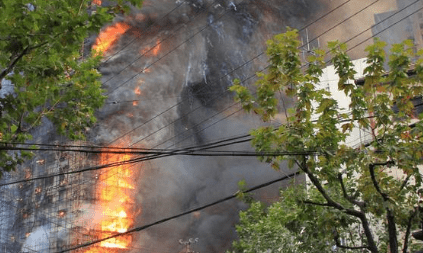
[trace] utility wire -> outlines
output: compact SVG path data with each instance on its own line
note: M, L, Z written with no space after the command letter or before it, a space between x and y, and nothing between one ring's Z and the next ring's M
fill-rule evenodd
M58 145L38 144L14 143L12 143L16 145L31 146L35 146L37 145L41 147L46 146L51 148L33 149L35 148L5 146L3 147L0 146L0 150L19 150L42 151L47 151L70 152L95 153L107 153L130 154L147 154L165 152L173 152L180 151L180 149L177 150L173 149L159 149L151 148L153 149L145 148L121 148L117 147L104 149L103 147L91 146L76 146ZM201 145L202 146L195 146L189 147L189 149L200 148L207 148L205 147L213 148L217 148L216 144L226 143L230 141L242 139L251 136L248 134L227 138L217 141ZM11 143L5 143L6 145Z
M109 239L128 234L135 232L141 231L152 226L154 226L165 222L170 220L175 219L187 214L197 211L201 210L208 207L236 197L236 194L235 194L231 196L215 202L208 205L203 206L180 214L163 219L160 220L153 223L132 229L127 231L127 232L120 234L113 235L109 237L98 240L88 243L63 251L61 252L66 252L70 250L74 250L80 248L89 246ZM419 10L414 12L413 14L421 10L419 9ZM288 177L284 177L285 180ZM399 20L396 24L400 22Z
M107 63L108 61L119 53L123 51L126 48L137 40L137 37L136 37L131 41L129 42L123 47L119 50L110 56L104 63ZM184 4L186 3L184 2L182 2L179 4L169 12L168 11L165 15L158 19L156 20L161 20L165 18L165 17L169 15ZM158 22L154 21L146 27L146 30L150 29L154 25ZM144 33L140 35L143 35L147 33L145 31Z
M356 38L371 29L377 25L378 25L392 17L398 14L406 9L421 0L417 0L390 15L385 18L378 23L363 31L344 42L345 43L346 43ZM347 50L349 51L364 43L366 41L373 37L374 37L383 32L407 18L417 12L423 9L422 7L411 14L405 17L386 28L380 31L376 34L368 38L357 45ZM343 23L350 18L356 15L362 11L363 9L359 11L350 16L349 18L345 19L339 23L323 33L318 36L315 37L312 41L317 39L319 37ZM250 76L250 77L246 79L241 81L241 82L245 82L245 80L247 80L253 77L254 76ZM224 109L222 112L233 106L234 104ZM365 7L366 9L376 2L372 3L372 4ZM329 59L326 63L330 63ZM305 68L306 65L301 66ZM267 68L271 65L269 65L265 68ZM217 115L216 113L213 117ZM196 126L199 125L198 123ZM195 134L198 133L197 131Z
M386 28L382 30L378 33L379 34L384 31L388 29L402 21L412 15L423 9L423 8L421 8L417 10L398 21ZM167 156L172 154L169 153L167 154L157 154L152 157L148 157L143 159L153 159L159 158L163 156ZM366 41L371 38L368 38L364 41ZM376 36L378 34L372 36L372 37ZM364 43L365 42L361 42L360 44ZM405 9L404 7L401 11ZM46 178L47 177L42 177L42 178ZM350 120L346 120L344 121L348 121ZM396 12L399 13L400 11ZM350 41L352 39L351 37ZM0 186L4 186L2 185L0 185ZM382 22L385 20L381 21ZM74 172L77 173L79 172ZM373 115L372 117L374 117ZM247 141L246 139L245 141ZM100 165L99 167L101 167ZM98 167L97 169L99 169ZM50 176L46 176L48 177Z
M143 152L135 151L128 152L122 151L110 151L88 150L68 150L62 149L64 150L50 149L40 149L36 151L53 151L64 152L69 151L82 153L101 154L127 154L150 155L176 155L199 156L278 156L286 154L296 154L301 152L260 152L242 151L238 150L234 151L207 151L209 152L201 151L182 151L178 150L174 151L160 151L162 152L154 151L141 151ZM13 148L1 149L0 150L34 150L27 148L15 148L11 147ZM226 146L241 143L247 142L249 140L243 140L238 142L222 145L219 146ZM309 154L309 151L305 151Z
M316 23L322 19L326 17L342 7L352 0L348 0L343 3L330 11L326 13L310 23L309 23L298 31L302 31L304 30L310 26ZM139 100L133 100L129 101L112 101L105 104L131 103L135 101L141 101ZM225 75L221 78L220 79L227 76L233 72L241 67L246 65L246 63L245 63L233 70L229 73ZM266 52L264 51L263 51L258 55L256 56L252 59L247 62L247 64L253 60L261 56ZM317 37L312 40L313 41L315 40L319 37ZM122 72L119 72L119 73L114 76L116 76ZM206 93L202 93L205 94L209 94L208 92ZM174 98L172 97L167 97L170 98ZM179 7L178 5L177 9ZM132 43L134 41L133 39ZM154 48L155 47L151 48L154 49Z
M407 8L421 0L417 0L391 15L382 20L378 23L374 25L362 32L361 32L353 37L343 43L347 43L377 25L378 25L383 22L395 15L403 11ZM420 9L411 14L407 16L395 23L377 33L377 34L370 37L360 43L361 44L373 37L374 37L379 34L405 19L417 12L421 10L423 8L420 8ZM222 112L233 106L239 103L235 103L224 109ZM240 82L245 82L245 80L247 80L255 76L256 75L253 75ZM353 48L357 47L357 45L347 50L348 51L352 50ZM326 64L330 62L332 60L328 60L327 62L326 60ZM271 66L269 64L268 66L263 69L266 69ZM198 131L194 134L196 134L199 132L204 130L205 129ZM301 67L305 67L308 65L306 64ZM345 20L344 19L341 23L345 22ZM318 36L319 37L324 34L324 33ZM356 12L353 16L357 14ZM333 29L333 27L330 29L329 30ZM198 123L196 126L199 125ZM194 135L193 133L191 136Z
M274 156L286 156L309 155L314 155L319 153L315 151L301 151L269 152L264 152L260 153L252 152L229 152L215 153L217 152L209 153L195 153L195 151L186 150L186 151L155 154L148 156L143 156L130 159L123 161L100 165L86 168L79 170L63 172L44 176L30 178L2 184L0 184L0 187L27 182L49 178L57 176L75 174L90 171L100 170L101 169L136 163L177 155L203 156L237 156L241 157Z
M173 219L175 219L184 215L197 211L201 210L208 207L222 202L236 197L236 194L221 200L215 202L195 209L182 213L178 215L172 216L168 218L160 220L154 223L149 224L144 226L135 228L121 234L118 234L105 238L82 245L80 245L74 248L63 251L61 252L66 252L70 250L74 250L80 248L92 245L99 242L113 238L126 234L128 234L134 232L143 230L147 228L167 221ZM411 15L421 10L422 8L411 14ZM401 21L405 19L403 19L394 24L400 23L399 22ZM282 180L286 179L288 177L284 177ZM252 190L252 189L249 190L245 192L248 192ZM256 187L257 189L262 187L258 186L260 187Z
M189 41L194 37L206 29L219 20L228 13L229 9L227 9L222 15L212 22L206 25L187 39L162 56L160 57L152 63L143 68L143 69L119 85L109 92L106 94L109 95L127 83L131 80L136 77L155 64L168 55L175 51L181 46ZM153 47L148 50L135 60L125 67L119 72L115 75L114 75L103 83L104 84L108 82L118 75L124 70L131 66L134 63L140 59L149 52L151 51L158 46L164 41L170 38L172 36L170 35L158 43ZM216 0L211 4L213 4L218 0ZM181 26L182 29L185 26ZM198 13L196 17L199 15Z
M249 193L257 190L271 185L275 183L280 182L300 174L298 170L297 172L293 173L265 183L256 186L244 191L238 191L238 192L226 197L202 206L195 208L189 210L157 221L142 226L136 227L127 231L123 233L112 235L111 236L80 245L61 251L59 252L62 253L82 248L90 246L98 243L104 241L121 236L126 235L144 230L150 227L155 226L168 221L176 219L181 217L207 208L236 198L238 197L240 193Z
M94 170L98 169L103 168L114 166L117 166L113 164L109 164L109 165L98 166L93 168L88 168L80 171L70 172L67 173L78 173L83 172L89 170ZM148 157L141 160L148 159L154 158L160 156L158 155L153 155L156 157ZM49 175L51 176L46 176L38 178L36 179L42 179L50 177L55 175ZM136 159L132 159L129 161L125 161L128 162L135 162L138 160ZM170 155L169 153L167 154L160 154L162 155L166 155L166 156ZM64 174L62 173L61 173L57 175ZM2 185L0 185L0 186L4 186ZM16 183L18 182L13 182ZM23 181L25 181L24 179ZM6 183L5 185L7 185Z
M181 104L186 101L180 101L162 112L151 118L145 122L136 127L120 136L109 143L109 144L113 143L117 140L122 138L128 134L133 132L139 128L143 126L160 116ZM352 0L349 0L338 6L332 10L326 13L312 22L303 27L298 31L302 31L334 12L339 9L346 4ZM263 51L251 59L230 71L226 74L219 78L219 81L222 80L239 69L265 54L265 51ZM227 93L226 92L221 92L207 101L208 102L213 101L218 98L221 98L222 94ZM187 114L188 115L201 108L201 106L198 106ZM255 74L241 81L245 82L255 76ZM379 0L376 1L365 7L361 11L368 8L372 5ZM176 120L171 123L160 129L162 129L176 122ZM355 13L348 18L350 18L358 14L360 11ZM327 31L318 36L321 36L330 31L331 30L327 30ZM338 24L339 25L346 21L345 20ZM142 140L138 140L136 143L140 142ZM205 88L201 89L205 91Z

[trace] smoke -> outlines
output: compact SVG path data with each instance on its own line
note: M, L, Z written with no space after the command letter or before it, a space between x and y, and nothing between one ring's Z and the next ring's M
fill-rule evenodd
M104 87L109 90L107 105L98 113L99 125L91 131L91 140L96 143L110 143L129 131L130 141L135 146L151 148L179 148L199 145L229 137L245 134L252 128L260 126L260 122L256 117L239 112L240 107L233 104L232 94L227 91L234 78L247 79L266 65L266 59L263 55L248 63L247 62L265 50L265 41L277 33L283 32L286 26L300 28L311 20L326 7L318 1L311 0L293 1L203 1L199 0L181 1L162 0L158 1L146 1L142 10L127 18L118 20L131 26L111 50L100 70L103 75ZM255 158L222 157L218 158L190 157L168 157L136 165L134 169L139 169L137 202L141 211L135 225L143 225L211 202L235 193L238 189L237 182L244 179L250 187L293 172L285 168L275 171ZM148 229L134 235L134 253L142 249L149 249L161 252L173 252L184 248L177 242L181 239L199 238L199 242L192 247L198 252L222 252L230 247L231 242L236 236L234 227L239 210L247 207L241 202L233 200ZM280 184L261 191L255 194L263 199L276 199ZM224 150L251 150L249 142L219 149ZM249 85L254 82L254 77L243 83ZM167 14L179 4L183 5Z
M65 224L61 224L62 226L59 225L53 236L51 232L52 230L51 225L46 225L38 227L37 229L30 233L28 237L23 244L21 252L26 253L33 252L46 253L50 253L50 245L51 237L58 238L62 238L66 237L68 232Z

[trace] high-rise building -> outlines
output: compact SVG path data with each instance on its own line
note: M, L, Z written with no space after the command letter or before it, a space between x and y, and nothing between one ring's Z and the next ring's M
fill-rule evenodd
M418 11L423 7L423 1L407 0L397 0L397 9L387 12L376 14L374 16L376 25L372 28L372 36L378 37L383 41L388 42L388 50L393 44L400 43L407 39L412 39L416 45L416 49L418 50L423 48L423 10Z

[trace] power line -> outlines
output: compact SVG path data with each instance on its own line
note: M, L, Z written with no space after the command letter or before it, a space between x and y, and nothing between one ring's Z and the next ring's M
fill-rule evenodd
M365 32L369 30L373 27L385 21L395 15L403 11L407 8L421 0L417 0L391 15L382 20L378 23L374 25L362 32L358 34L344 42L345 43L346 43L357 37ZM370 39L370 38L374 37L382 32L386 30L410 16L419 11L423 9L423 8L421 8L416 11L400 20L394 24L382 30L375 35L372 36L361 42L359 45ZM253 75L244 80L240 81L243 82L253 77L255 75ZM224 109L222 112L226 110L234 105L239 103L236 103ZM334 28L332 26L332 28L328 30L319 36L321 36L330 30ZM346 51L349 51L358 46L358 45L357 45ZM342 21L338 24L338 25L346 21L346 19ZM357 15L359 13L357 12L350 17ZM197 133L204 130L203 128L202 130L195 132ZM331 62L330 61L329 59L326 63L327 63ZM265 69L269 67L271 65L268 65ZM367 8L371 5L369 5L364 8ZM301 66L305 68L306 65ZM198 123L196 126L199 125ZM347 121L346 119L345 122Z
M237 197L237 193L232 195L214 202L185 212L159 220L155 222L142 226L131 229L123 233L117 234L104 238L87 243L62 251L60 252L66 252L77 249L90 246L100 242L104 241L121 236L141 231L153 226L175 219L194 212L199 211L200 211L206 208L226 201ZM265 183L266 185L270 185L276 181L281 181L289 178L286 176L270 182ZM261 185L250 189L246 191L243 193L247 193L260 188L265 187ZM291 176L299 175L299 171L295 173L291 174Z
M63 172L50 175L43 176L30 178L2 184L0 184L0 187L27 182L49 178L57 176L75 174L89 171L93 171L102 169L106 168L115 167L128 164L132 164L166 157L171 156L178 155L201 156L233 156L246 157L269 156L286 156L309 155L314 155L318 153L315 151L296 151L274 152L264 152L260 153L254 152L246 152L236 151L229 152L227 151L219 153L214 152L212 153L200 153L193 151L186 150L186 151L155 154L148 156L137 157L123 161L106 164L85 168L80 170Z
M169 218L161 220L157 222L147 225L133 229L127 232L134 232L143 230L154 225L155 225L168 221L168 220L177 218L181 216L181 215L176 215L178 216L173 216ZM99 240L95 242L91 242L90 245L102 241L106 240L119 236L124 234L118 234L110 237ZM81 245L77 247L79 248L80 247L90 246L88 245ZM198 211L198 208L192 211L187 211L189 212L193 212ZM188 214L187 212L183 213L181 214L183 215ZM211 204L207 205L204 208L208 207ZM64 250L66 251L61 251L63 252L70 251L68 250ZM72 250L74 249L69 249Z
M228 13L229 9L227 9L222 15L212 22L206 25L193 35L175 47L164 55L158 58L157 60L145 67L134 75L119 85L109 92L106 94L109 95L131 80L139 75L156 63L167 56L168 55L173 52L181 46L203 31L214 23L219 20ZM126 69L134 63L136 62L149 52L151 51L158 46L164 41L170 38L173 35L169 35L163 40L158 43L153 47L148 50L135 60L125 67L115 75L114 75L103 83L104 84L108 82L121 73L122 73L122 71ZM212 4L210 6L216 2L218 0L214 0ZM194 18L198 16L200 14L197 14ZM183 26L180 27L183 28Z
M326 13L310 23L309 23L305 26L298 31L301 31L314 24L331 14L345 5L352 0L348 0L343 3L330 11ZM132 100L128 101L112 101L105 104L131 103L135 101L141 101L139 100ZM246 63L248 63L264 54L266 52L262 51L261 53L249 61ZM233 70L229 73L225 75L221 78L225 77L234 71L245 65L245 63ZM183 4L181 4L171 11L172 12L177 8L178 8ZM319 37L317 37L312 40L312 41L317 39ZM128 44L128 45L132 43L135 39ZM175 96L171 97L166 97L169 98L174 98ZM115 75L115 76L121 73L120 71L119 73ZM205 94L209 94L208 92L206 93L202 93ZM125 48L128 46L126 45L124 48ZM119 51L120 53L123 49ZM112 57L117 54L117 53L112 56ZM107 62L111 57L106 61ZM154 47L150 49L154 49ZM106 83L108 81L107 79ZM143 101L145 100L144 98Z
M380 0L377 0L356 12L347 18L338 23L334 26L314 38L312 41L321 36L327 33L348 20L349 19L357 15L361 12L370 7L374 4ZM132 144L129 146L132 146L142 141L163 129L173 124L179 120L181 119L176 119L170 123L160 128L154 132L146 136ZM233 103L233 104L227 107L221 111L213 115L212 117L214 117L218 115L239 103ZM215 100L216 98L220 98L222 94L226 93L224 92L223 92L217 96L211 98L208 102ZM248 77L240 81L243 82L247 81L250 79L256 76L255 74ZM201 122L196 124L193 128L200 125L205 122L209 120L211 118L207 118ZM197 110L202 108L202 106L198 106L198 107L186 114L187 115L191 114ZM188 129L177 135L179 136L191 129ZM264 54L264 51L257 56L252 59L254 59ZM271 65L269 65L264 68L265 69L259 70L262 71L266 69ZM306 29L307 25L306 27L304 27L300 30L299 31ZM168 141L168 140L159 144L160 145ZM177 137L178 136L173 136L172 139ZM202 131L205 130L204 128ZM133 131L132 129L130 132ZM199 131L195 132L198 133ZM124 134L122 137L125 136ZM156 147L158 146L157 144Z
M14 142L10 143L4 142L0 142L6 145L12 144L15 145L31 146L50 147L54 147L49 149L51 151L70 151L77 152L80 150L71 148L86 148L87 151L83 150L81 151L87 152L90 150L101 149L102 153L134 153L154 151L159 152L168 152L179 151L180 149L177 150L148 148L132 148L128 147L124 148L118 147L91 146L75 145L76 146L70 145L43 144L39 143L22 143ZM243 134L245 135L240 135L226 138L197 146L186 147L186 149L194 149L210 147L213 148L218 144L224 143L230 141L242 139L251 136L248 134ZM36 151L40 149L27 148L24 150L31 150ZM0 149L8 149L8 147L0 147Z
M315 37L312 41L321 36L332 30L336 27L347 21L349 19L355 16L359 13L368 8L380 0L377 0L351 15L351 16L343 20L334 26L324 32L318 36ZM396 15L412 5L418 2L420 0L417 0L394 13L384 19L378 23L365 30L351 38L344 43L346 43L357 37L365 32L369 30L373 27L381 23L395 15ZM137 127L126 133L118 138L119 139L140 127L144 125L153 119L161 115L183 102L180 102L169 108L163 112L157 115L143 124ZM176 122L178 120L174 120L174 121L167 125L159 129L145 137L130 145L132 146L137 143L147 138L170 125ZM347 3L347 1L330 12L324 15L315 21L304 27L300 31L305 29L308 26L316 22L326 16L330 13L339 8L343 5ZM405 17L399 21L385 29L376 34L377 35L396 24L405 19ZM255 74L241 81L243 82L255 76ZM202 107L200 106L193 110L188 113L189 114ZM239 69L239 67L229 73L222 77L222 78L230 74L237 69ZM255 59L265 53L263 52L257 56L252 59ZM209 100L208 102L212 101L216 98L221 96L217 96ZM235 105L235 104L226 108L222 112ZM356 45L355 47L348 49L351 50L359 45ZM218 113L212 116L214 117L220 113ZM361 44L368 40L368 39L360 43ZM197 126L205 121L195 125ZM117 140L115 139L112 143ZM240 65L242 66L246 64ZM372 36L373 37L376 35ZM251 60L246 63L251 61ZM183 133L179 134L180 135Z
M158 117L169 111L177 106L181 104L186 101L180 101L162 112L156 115L140 125L125 133L119 137L115 139L108 144L110 144L123 137L130 133L131 133ZM308 24L299 30L300 31L304 30L308 27L319 21L334 12L342 7L346 4L352 0L348 0L330 11L326 13L312 22ZM219 81L228 76L237 70L263 55L264 55L265 51L263 51L251 59L230 71L226 74L219 78ZM222 94L227 93L225 92L221 92L207 101L208 102L213 101L218 98L220 98ZM198 106L187 114L188 115L201 108L201 106ZM255 76L255 74L241 81L245 82ZM372 5L379 0L378 0L365 7L361 11L368 8ZM176 120L171 123L161 128L162 129L176 122ZM329 30L319 35L320 37L329 31ZM349 17L350 18L358 14L358 12ZM338 24L339 25L346 21L345 20ZM138 140L136 143L140 142L142 140ZM204 90L205 88L201 89Z
M226 197L202 206L195 208L189 210L157 221L152 223L131 229L123 233L117 234L104 238L80 245L59 252L62 253L90 246L98 243L104 241L121 236L130 234L134 232L138 232L146 229L150 227L155 226L168 221L173 220L186 215L202 210L215 205L220 204L229 200L235 199L241 193L249 193L257 190L271 185L275 183L280 182L298 175L301 173L298 171L279 178L256 186L244 191L241 191Z
M394 26L406 19L420 11L423 10L423 7L420 8L412 12L411 14L407 15L403 18L397 21L385 28L375 34L351 48L346 51L349 51L359 46L364 43L368 40L375 37L381 33ZM401 11L407 8L413 4L421 0L418 0L414 2L401 10ZM383 22L388 19L384 19L384 20L378 23L379 24Z
M211 205L217 204L222 202L236 197L236 194L218 201L189 211L173 216L163 219L160 220L150 224L135 228L127 231L127 232L120 234L113 235L109 237L98 240L75 247L68 250L63 251L61 252L66 252L70 250L74 250L80 248L85 247L113 238L127 234L140 231L148 228L165 222L170 220L175 219L187 214L197 211L201 210L210 206Z
M136 36L133 40L128 43L122 48L110 56L104 63L107 63L108 61L119 53L121 52L130 45L137 40L137 38ZM182 2L179 4L173 9L169 12L168 11L165 15L158 19L156 20L161 20L163 19L170 14L180 7L184 4L186 3L184 2ZM155 21L148 25L146 29L148 29L152 27L158 22Z
M159 158L164 155L166 156L170 155L174 155L173 153L177 152L175 151L172 153L164 153L153 155L153 157L152 157L133 159L124 162L129 163L131 163L141 161L143 161L147 159L154 159ZM115 166L116 166L116 163L112 164L110 164L99 166L92 168L88 168L83 170L65 173L61 173L57 175L77 173L83 172L89 170L93 170L110 167ZM49 175L51 176L46 176L38 178L35 179L42 179L47 178L53 176L57 176L55 175ZM248 141L250 140L245 140L245 142ZM190 151L191 153L193 152L191 151ZM2 185L0 185L0 186L4 186ZM13 182L16 183L18 182ZM23 181L25 181L24 179Z

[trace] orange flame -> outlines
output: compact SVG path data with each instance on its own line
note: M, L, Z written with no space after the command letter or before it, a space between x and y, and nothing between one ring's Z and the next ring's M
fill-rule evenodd
M93 0L92 3L96 5L101 6L102 2L101 0Z
M139 52L141 53L139 54L150 56L157 56L159 53L161 49L161 41L159 40L157 40L156 44L154 46L145 48Z
M105 30L101 32L97 38L95 43L92 48L95 53L97 54L101 54L105 52L110 49L113 44L119 39L119 37L123 35L130 27L127 23L120 22L106 28Z
M133 101L133 106L137 106L138 105L138 101Z
M136 95L140 95L141 93L141 91L139 87L135 88L134 92Z
M131 196L131 190L135 189L133 181L134 174L129 167L129 164L122 164L111 168L99 175L99 182L96 191L96 195L100 202L99 210L95 213L101 217L93 227L97 227L95 233L98 238L103 238L108 237L117 233L125 233L133 223L128 206L128 204L134 203ZM97 245L84 252L89 253L100 253L115 252L116 249L125 249L129 247L132 242L132 237L129 235L123 235L118 237L109 239L101 242ZM131 159L130 155L109 154L103 153L101 157L102 164L118 163Z

